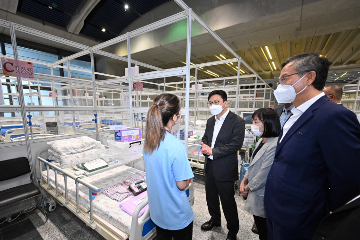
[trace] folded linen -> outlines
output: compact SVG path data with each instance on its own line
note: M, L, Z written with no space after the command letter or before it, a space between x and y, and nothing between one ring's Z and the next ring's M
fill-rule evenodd
M136 196L125 201L119 205L121 209L130 215L133 216L135 210L141 202L145 200L147 197L147 191L144 192ZM139 213L138 217L141 217L148 208L148 205L146 205Z
M72 168L79 164L89 161L101 158L100 157L100 153L99 149L93 149L84 152L76 153L78 154L62 155L53 155L49 150L49 155L48 160L53 160L59 163L61 168ZM103 145L102 148L106 148Z
M100 149L101 147L101 143L91 138L86 136L82 136L82 137L73 138L69 139L59 140L49 142L46 144L50 145L50 149L52 150L52 154L56 156L59 155L66 155L75 154L83 152L94 149Z

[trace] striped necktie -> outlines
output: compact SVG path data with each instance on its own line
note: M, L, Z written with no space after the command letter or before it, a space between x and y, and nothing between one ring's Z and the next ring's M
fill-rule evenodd
M291 115L291 110L285 109L282 114L280 118L281 128L283 128L283 127Z

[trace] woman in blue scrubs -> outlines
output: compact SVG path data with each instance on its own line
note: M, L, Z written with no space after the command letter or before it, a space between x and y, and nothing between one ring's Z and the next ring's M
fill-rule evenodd
M194 177L187 156L183 142L171 134L172 127L179 122L181 114L180 109L180 101L178 97L172 94L161 94L155 98L154 103L149 110L147 116L143 154L145 165L148 193L148 200L150 212L150 216L156 227L158 240L170 240L173 238L176 240L192 239L192 234L194 215L187 197L185 190L189 185Z

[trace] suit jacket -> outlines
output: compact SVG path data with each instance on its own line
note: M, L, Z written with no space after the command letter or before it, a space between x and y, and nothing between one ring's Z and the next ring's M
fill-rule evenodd
M279 116L280 117L283 111L284 107L283 105L276 107L274 110Z
M341 106L333 103L324 95L305 111L288 131L283 140L279 142L276 150L274 162L269 173L267 181L264 200L267 217L284 229L298 237L312 238L318 225L323 217L341 206L359 194L360 188L360 126L354 113ZM283 137L281 133L279 140Z
M257 153L254 158L252 157L250 164L244 176L248 179L248 185L250 189L245 205L244 209L253 215L261 217L266 218L264 206L264 200L265 186L268 174L273 163L278 137L272 137L267 140L262 147ZM256 148L258 147L262 140L262 138L256 143Z
M343 206L338 209L331 214L327 215L321 222L314 236L313 240L324 240L322 239L333 240L345 239L348 240L356 240L360 239L360 197L350 203Z
M219 181L235 181L239 179L238 168L237 151L241 149L243 143L245 132L245 121L239 116L230 111L229 112L218 134L214 147L212 150L213 156L213 164L214 174L215 178ZM215 123L215 116L208 119L206 126L205 133L202 139L203 143L211 146L213 134ZM206 172L206 166L211 159L209 160L208 156L204 154L205 158L205 174Z

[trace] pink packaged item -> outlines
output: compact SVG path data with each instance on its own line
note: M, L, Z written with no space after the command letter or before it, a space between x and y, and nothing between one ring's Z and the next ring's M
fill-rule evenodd
M132 216L135 210L142 201L144 201L147 196L147 191L146 191L142 193L133 198L129 199L125 201L119 205L121 209L127 213ZM138 216L138 217L142 216L147 209L148 209L148 205L146 205L140 212Z

